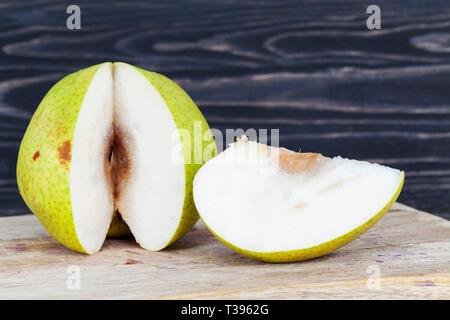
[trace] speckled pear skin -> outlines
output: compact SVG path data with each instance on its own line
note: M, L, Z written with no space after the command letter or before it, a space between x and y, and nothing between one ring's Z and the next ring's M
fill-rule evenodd
M107 238L125 238L131 237L132 233L128 226L121 218L121 217L116 214L115 213L112 220L107 234Z
M101 65L96 65L68 75L53 86L41 102L32 118L21 143L17 164L17 180L20 192L25 202L50 234L58 241L67 247L86 254L78 239L73 220L70 192L70 175L71 153L73 145L73 137L77 119L85 95L93 77Z
M265 262L279 263L294 262L310 259L322 256L332 252L352 241L365 232L384 216L384 215L395 202L399 195L402 189L405 176L403 172L403 177L396 192L392 198L384 207L380 212L376 214L364 224L345 234L340 237L319 245L309 248L298 250L275 252L255 252L242 249L231 244L216 234L209 226L205 224L214 236L227 246L238 253L253 259Z
M199 216L193 200L193 180L196 173L204 163L204 159L199 163L195 163L194 151L194 141L196 137L194 134L194 122L201 123L201 133L204 138L202 142L202 152L209 153L211 157L215 156L217 149L208 125L205 119L200 111L193 101L185 91L173 81L162 75L154 72L150 72L136 67L133 67L137 70L155 87L164 100L176 124L178 130L183 129L191 132L190 146L188 141L182 140L182 148L185 161L185 195L182 215L179 224L175 233L166 246L169 245L187 233L198 220ZM212 143L213 149L208 148Z

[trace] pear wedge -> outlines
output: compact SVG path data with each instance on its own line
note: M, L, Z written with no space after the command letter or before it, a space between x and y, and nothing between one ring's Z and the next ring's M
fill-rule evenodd
M243 137L203 166L196 175L194 182L194 200L203 221L213 234L226 245L237 252L253 259L269 262L291 262L314 258L330 253L358 237L376 223L388 210L399 196L404 180L404 172L376 164L337 157L333 159L312 153L298 153L282 148L271 147L250 141Z
M185 234L199 218L192 199L192 182L196 172L204 162L203 157L194 156L207 150L212 157L215 152L215 144L204 117L189 96L176 84L164 76L123 63L103 63L68 75L52 87L36 110L21 143L17 165L17 179L20 192L27 205L51 235L58 241L67 247L82 253L92 254L100 250L106 236L125 236L131 232L141 246L150 250L161 250Z

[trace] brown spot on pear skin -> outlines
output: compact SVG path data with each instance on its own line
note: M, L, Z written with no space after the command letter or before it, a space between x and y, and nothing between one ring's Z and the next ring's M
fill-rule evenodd
M36 160L40 155L39 149L37 152L36 150L36 152L33 156L33 161L37 161Z
M61 164L62 165L67 165L70 163L71 159L71 141L69 140L67 140L63 142L59 148L58 146L58 157Z

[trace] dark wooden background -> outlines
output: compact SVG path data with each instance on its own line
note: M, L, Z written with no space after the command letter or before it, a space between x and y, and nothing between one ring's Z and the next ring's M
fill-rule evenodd
M280 145L293 149L379 162L406 171L406 183L399 200L406 204L450 219L450 0L360 1L317 0L301 1L217 1L211 0L181 1L110 1L0 0L0 216L29 213L18 192L15 177L16 159L21 138L36 107L50 87L63 76L79 69L105 61L123 61L167 75L181 84L198 104L211 126L223 130L227 128L280 128ZM369 32L366 27L366 9L371 3L381 6L382 30ZM77 3L81 8L81 30L66 30L66 7Z

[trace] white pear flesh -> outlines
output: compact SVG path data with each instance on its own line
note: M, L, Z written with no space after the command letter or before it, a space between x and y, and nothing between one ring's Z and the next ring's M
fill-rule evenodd
M105 156L108 152L110 136L113 129L113 80L111 64L103 64L95 74L89 86L79 112L73 138L72 156L70 167L70 193L72 205L74 223L80 243L87 253L93 253L99 250L107 234L114 210L114 202L112 190L104 170L105 162Z
M197 174L194 181L194 201L203 221L220 240L240 253L259 260L278 262L296 261L314 257L328 253L350 241L368 228L387 211L399 194L404 178L404 172L377 164L337 157L330 159L319 154L297 153L281 148L275 148L249 141L244 137L204 165Z

